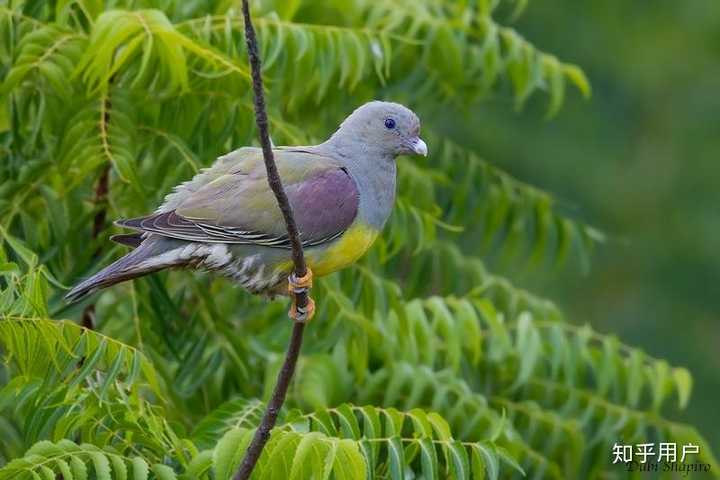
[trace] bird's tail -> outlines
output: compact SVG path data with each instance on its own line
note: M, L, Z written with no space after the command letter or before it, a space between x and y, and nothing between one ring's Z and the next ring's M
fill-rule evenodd
M171 240L149 238L145 240L132 251L94 275L75 286L64 297L69 302L75 302L99 290L125 281L143 276L167 268L180 266L186 263L187 259L183 260L172 251L179 246Z

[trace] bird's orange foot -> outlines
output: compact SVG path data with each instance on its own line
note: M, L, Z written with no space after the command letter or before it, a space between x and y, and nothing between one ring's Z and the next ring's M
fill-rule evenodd
M293 296L292 304L290 309L287 315L296 322L305 323L309 322L313 318L315 311L315 304L313 299L308 296L307 299L307 305L303 308L298 308L295 298Z
M306 268L306 274L302 277L297 277L294 271L288 278L288 290L292 299L292 304L288 313L289 317L295 321L304 323L309 321L313 318L315 311L315 305L313 300L308 294L307 301L307 305L302 308L298 308L297 304L296 295L302 293L307 293L312 286L313 274L311 268Z
M308 267L306 267L306 274L302 277L297 277L294 271L288 278L289 293L294 294L305 292L312 288L313 282L313 275L312 270Z

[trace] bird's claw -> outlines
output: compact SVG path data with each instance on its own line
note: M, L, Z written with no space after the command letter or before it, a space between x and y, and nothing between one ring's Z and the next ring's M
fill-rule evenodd
M314 301L311 297L307 296L307 305L303 308L298 308L296 300L293 295L292 305L287 315L296 322L304 323L309 322L313 317L315 313L315 305Z
M294 321L304 323L309 321L313 318L315 311L315 305L313 300L308 294L306 307L298 308L297 303L297 295L303 293L307 293L313 285L313 274L311 268L306 268L306 272L304 276L298 278L294 271L288 278L288 290L292 299L292 304L288 314Z
M311 268L306 268L306 272L304 276L298 278L294 271L288 278L288 287L289 293L293 295L296 294L306 292L312 287L313 283L313 274Z

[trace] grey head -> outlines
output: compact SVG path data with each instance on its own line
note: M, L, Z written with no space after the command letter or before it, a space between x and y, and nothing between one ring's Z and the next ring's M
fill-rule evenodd
M399 155L427 155L427 146L419 136L420 122L416 114L402 105L390 102L372 101L361 106L346 118L329 140L317 147L322 151L331 155L345 166L357 183L360 194L358 216L366 223L380 230L391 213L395 198L396 168L395 158Z
M388 159L393 159L400 154L427 156L427 147L425 143L419 136L420 122L416 114L406 107L397 103L378 101L371 101L358 108L343 121L338 129L326 143L339 151L354 154L361 152L377 157Z

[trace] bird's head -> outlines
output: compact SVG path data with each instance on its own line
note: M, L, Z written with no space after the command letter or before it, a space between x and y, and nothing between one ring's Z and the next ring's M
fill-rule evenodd
M339 140L352 140L355 145L359 142L366 151L378 150L381 154L393 157L404 154L427 156L427 144L419 137L420 121L414 112L402 105L390 102L372 101L358 108L344 120L340 127L333 137Z

